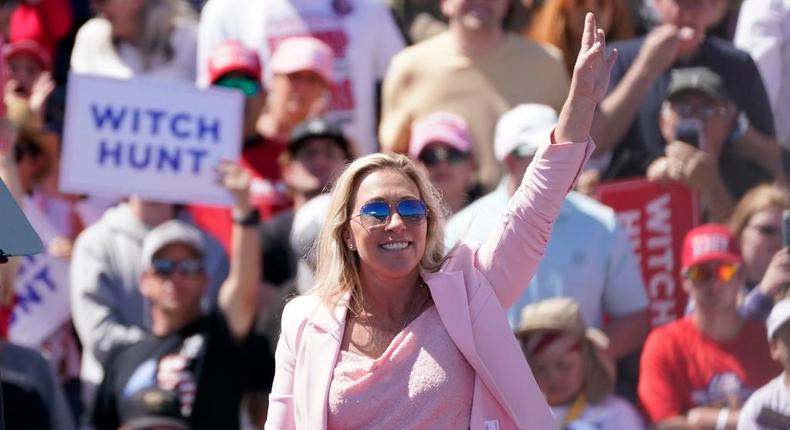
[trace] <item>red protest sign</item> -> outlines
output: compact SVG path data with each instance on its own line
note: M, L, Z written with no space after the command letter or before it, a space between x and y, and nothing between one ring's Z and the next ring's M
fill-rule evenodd
M597 192L599 201L613 208L619 221L628 234L641 268L650 303L649 308L651 328L673 321L684 314L687 300L687 296L681 286L680 263L683 239L686 232L697 225L699 217L699 199L692 191L679 183L659 184L643 179L632 179L607 183L600 186Z

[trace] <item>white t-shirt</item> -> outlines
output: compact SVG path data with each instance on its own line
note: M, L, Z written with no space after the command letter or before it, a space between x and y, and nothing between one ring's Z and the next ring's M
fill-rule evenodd
M758 424L758 419L761 415L765 416L769 415L769 411L786 416L783 422L787 424L782 428L790 428L790 388L784 383L785 375L783 373L753 393L748 399L741 410L739 417L737 430L772 430L777 427L766 424L764 425ZM762 412L765 407L766 412ZM763 422L761 417L759 422Z
M790 110L790 0L745 0L741 7L733 42L735 46L749 53L756 63L762 77L773 110L778 141L786 148L790 148L790 125L787 120Z
M578 419L565 426L562 430L643 430L645 427L641 418L630 403L619 397L615 396L611 396L604 401L596 405L588 405ZM558 423L562 422L568 410L567 406L560 407L552 407L552 411Z
M354 143L360 156L378 151L375 127L375 84L384 77L391 58L404 47L403 39L386 4L379 0L212 0L207 3L201 14L198 39L198 84L208 85L207 59L212 49L226 40L234 39L258 50L267 80L270 76L266 65L277 44L285 38L304 35L310 35L321 40L331 47L335 53L334 80L329 118L343 124L344 131Z

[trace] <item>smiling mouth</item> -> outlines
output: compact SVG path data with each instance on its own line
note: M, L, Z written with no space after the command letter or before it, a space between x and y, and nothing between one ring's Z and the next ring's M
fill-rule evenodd
M380 247L381 247L388 251L397 251L402 250L408 247L410 243L406 242L391 242L393 243L388 243L380 245Z

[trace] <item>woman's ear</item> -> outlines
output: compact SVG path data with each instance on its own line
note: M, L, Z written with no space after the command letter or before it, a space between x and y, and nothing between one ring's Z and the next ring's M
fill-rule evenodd
M344 227L342 235L344 244L346 248L347 249L351 251L355 251L356 247L355 242L351 234L350 228L348 226Z

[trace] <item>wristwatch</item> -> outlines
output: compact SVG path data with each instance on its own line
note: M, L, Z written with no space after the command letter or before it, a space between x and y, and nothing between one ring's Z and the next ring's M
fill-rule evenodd
M236 211L232 211L232 219L235 224L243 226L256 226L260 224L260 214L258 209L254 208L244 213L240 213Z

